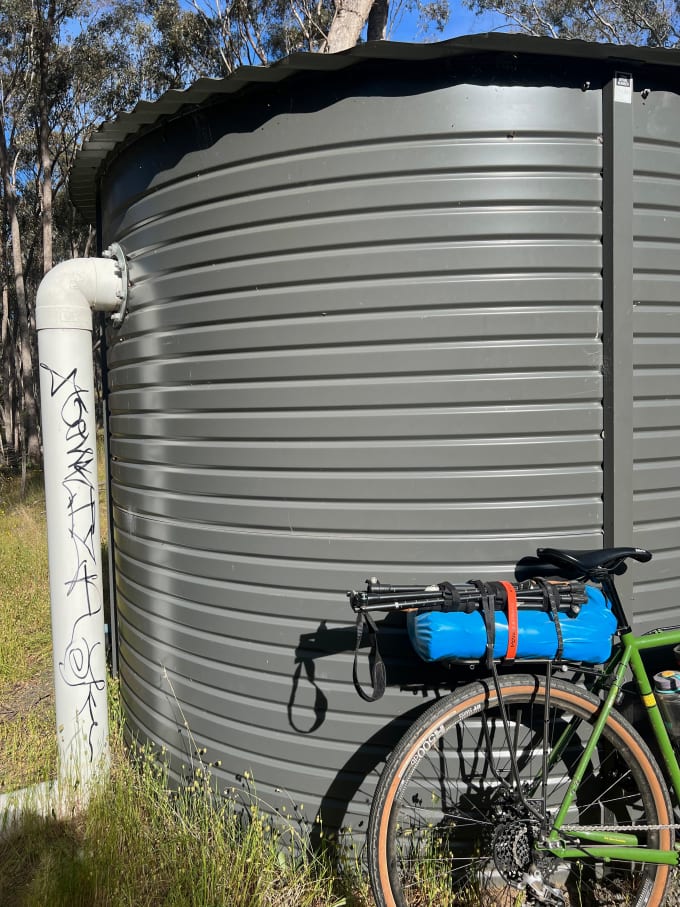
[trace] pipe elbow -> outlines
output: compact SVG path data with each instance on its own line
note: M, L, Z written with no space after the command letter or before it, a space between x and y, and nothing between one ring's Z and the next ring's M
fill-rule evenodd
M51 328L92 331L92 310L112 312L119 308L124 294L123 278L115 260L102 258L76 258L59 263L48 272L40 283L36 298L36 326L38 331Z

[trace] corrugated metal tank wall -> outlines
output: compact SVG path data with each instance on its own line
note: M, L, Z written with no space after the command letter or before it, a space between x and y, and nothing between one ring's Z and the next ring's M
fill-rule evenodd
M655 557L634 590L637 611L652 611L659 626L677 625L680 584L680 171L680 97L667 89L669 84L646 78L635 98L633 113L634 135L633 171L634 235L633 316L634 346L633 391L634 395L633 422L634 481L633 514L636 544L654 551Z
M103 172L100 192L104 244L116 239L128 253L133 284L125 324L109 338L111 473L121 690L132 729L170 750L175 773L190 760L185 721L225 787L249 770L261 797L274 807L303 800L310 818L319 810L326 824L363 823L376 767L400 729L400 716L421 704L442 679L411 657L399 628L386 631L389 693L370 707L359 701L350 680L354 633L344 593L371 575L407 582L511 575L514 563L541 543L597 548L607 534L603 500L603 267L603 79L599 66L572 63L549 83L525 64L486 58L481 65L358 65L349 73L286 80L263 93L221 98L162 120L117 151ZM638 542L646 543L644 500L649 483L637 486ZM659 455L637 452L637 479ZM649 278L671 305L671 283ZM678 455L671 454L665 473L669 489ZM639 401L654 394L636 385ZM663 151L652 138L649 154Z

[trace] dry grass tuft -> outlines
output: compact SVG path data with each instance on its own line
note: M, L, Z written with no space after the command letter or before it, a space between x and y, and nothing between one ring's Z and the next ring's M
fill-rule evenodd
M133 759L125 745L115 682L110 682L112 763L110 773L94 793L87 810L66 820L28 816L19 828L0 840L0 903L5 907L134 907L295 907L366 907L364 895L355 893L363 886L358 878L342 881L331 858L311 853L295 828L272 825L271 817L260 810L254 797L247 805L215 796L208 773L203 784L168 792L164 756L148 747L133 748ZM288 846L295 837L295 847Z
M126 749L115 681L111 683L111 771L93 795L86 810L79 812L74 804L67 819L26 814L20 824L0 838L0 906L5 907L169 907L366 907L365 884L354 866L344 882L336 859L311 852L295 827L273 826L270 815L259 808L255 794L248 803L236 803L214 795L209 772L180 791L169 794L164 756L146 747ZM45 517L41 478L33 476L22 501L17 480L0 475L0 794L47 779L56 775L56 755Z
M0 793L47 779L54 774L56 766L56 743L54 731L54 713L45 510L41 475L29 477L24 500L20 494L19 478L1 475L0 482Z

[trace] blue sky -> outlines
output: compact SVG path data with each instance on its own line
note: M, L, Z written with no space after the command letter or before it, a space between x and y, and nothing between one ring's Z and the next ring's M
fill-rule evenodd
M448 26L443 35L442 39L468 34L474 34L501 29L508 22L504 17L496 13L488 13L478 16L465 7L458 3L452 3L452 11Z
M451 13L448 25L442 34L433 32L426 35L418 34L418 28L415 16L405 14L396 29L387 37L393 40L415 41L424 40L437 41L468 34L476 34L501 29L506 23L505 17L495 13L488 13L478 16L473 13L458 0L451 0Z

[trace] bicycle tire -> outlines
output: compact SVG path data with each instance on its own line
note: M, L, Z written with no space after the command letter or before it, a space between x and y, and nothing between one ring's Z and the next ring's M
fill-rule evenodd
M501 907L541 903L586 907L610 904L661 907L671 875L669 865L557 860L535 846L539 833L538 820L503 783L510 778L511 764L495 688L491 680L473 683L445 697L424 712L395 748L376 787L368 827L368 858L370 879L378 907L446 907L479 905ZM525 797L536 810L541 799L554 817L601 702L595 696L568 682L552 680L547 718L550 748L571 722L568 741L547 774L546 790L541 789L545 690L545 678L531 675L505 675L500 682ZM566 823L587 826L671 826L673 821L667 786L655 760L642 738L623 717L613 710L588 766ZM673 828L635 831L641 845L671 850L675 841ZM536 896L541 884L549 886L547 899Z

